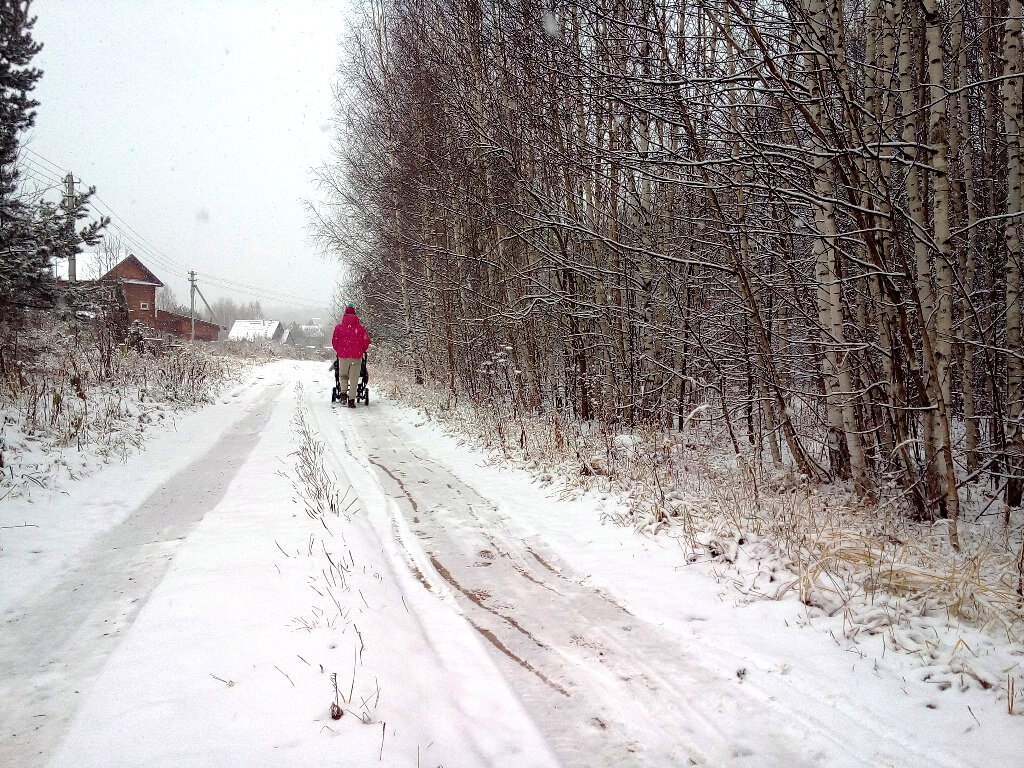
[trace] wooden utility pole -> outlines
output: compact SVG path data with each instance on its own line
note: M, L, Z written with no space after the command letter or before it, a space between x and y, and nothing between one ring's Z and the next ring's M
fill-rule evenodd
M65 186L65 192L64 203L68 229L72 229L74 225L75 191L75 181L72 173L68 172L64 178ZM76 271L77 271L76 255L75 248L68 253L68 281L73 284L77 279Z
M216 315L205 298L198 286L196 280L196 272L193 270L189 272L190 292L191 339L193 342L195 338L195 296L198 294L214 322L218 322Z

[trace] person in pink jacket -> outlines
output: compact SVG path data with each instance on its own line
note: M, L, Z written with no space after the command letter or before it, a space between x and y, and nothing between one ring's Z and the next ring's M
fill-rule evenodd
M352 304L348 304L341 321L335 328L332 339L332 346L338 357L339 377L341 391L345 391L347 381L348 408L356 408L356 396L362 357L370 345L370 337L366 329L361 323Z

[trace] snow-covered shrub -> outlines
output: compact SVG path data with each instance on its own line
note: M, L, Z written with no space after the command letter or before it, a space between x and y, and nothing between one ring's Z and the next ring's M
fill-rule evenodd
M204 404L243 367L239 361L211 354L207 347L182 345L153 351L125 342L125 327L101 312L80 313L40 313L25 317L21 325L0 327L0 467L6 470L0 480L1 494L16 494L37 485L47 485L57 475L77 476L87 471L91 456L106 460L139 447L147 429L172 415L174 410Z

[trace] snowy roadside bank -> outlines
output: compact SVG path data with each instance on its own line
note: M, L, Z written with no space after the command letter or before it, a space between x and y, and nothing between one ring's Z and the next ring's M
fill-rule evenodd
M929 730L946 742L950 754L993 754L993 765L1014 765L1019 759L1016 745L1024 733L1024 648L1015 629L991 618L970 622L944 606L951 588L940 577L898 560L891 561L893 587L920 576L917 592L887 591L885 581L868 589L861 580L842 581L857 573L843 567L842 557L854 558L854 547L867 548L867 542L828 541L829 528L818 531L834 550L844 543L851 550L838 552L833 561L805 563L820 592L809 596L800 572L784 559L767 536L737 535L728 528L742 522L724 520L722 535L692 534L682 517L636 533L633 526L597 525L597 520L628 521L645 504L642 487L630 494L600 478L584 478L591 490L581 490L578 480L549 469L558 457L529 466L527 461L510 462L495 449L485 461L466 444L466 437L426 395L402 418L408 434L425 456L444 462L464 481L483 491L510 518L525 541L535 536L637 615L678 632L725 664L734 665L737 679L749 686L760 676L787 677L788 685L822 693L816 705L842 711L846 697L868 706L871 700L889 701L889 716L913 725L924 741ZM704 479L705 495L689 492L676 497L680 506L713 506L736 493L722 476ZM989 594L980 587L963 597L964 608ZM407 395L409 387L386 381L385 387ZM972 573L952 575L970 587ZM703 553L694 557L694 538L702 542ZM767 510L750 509L744 514L768 516ZM659 489L671 502L671 487ZM461 410L460 421L473 418Z
M38 489L58 488L62 482L90 475L102 464L126 458L139 449L152 431L179 414L214 401L225 386L238 381L250 365L243 357L215 354L209 347L191 344L153 353L116 346L110 335L90 333L71 323L65 328L29 334L27 342L43 348L19 353L17 343L6 337L0 339L0 488L0 501L30 495Z
M230 424L242 417L246 407L262 392L262 383L284 362L263 369L239 370L236 381L214 397L215 407L174 407L150 403L146 420L127 410L135 436L132 448L110 457L75 448L71 457L58 447L47 448L41 441L30 441L30 453L19 456L18 474L28 472L28 460L45 479L0 500L0 570L5 588L0 596L0 616L66 565L95 535L119 522L158 487L163 480L189 464L197 454L207 450ZM76 469L70 476L61 476L58 469L74 462ZM13 432L16 425L12 422L6 429ZM121 405L128 409L127 399Z

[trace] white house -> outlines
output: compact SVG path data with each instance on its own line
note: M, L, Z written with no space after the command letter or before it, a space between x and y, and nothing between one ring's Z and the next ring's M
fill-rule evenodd
M241 341L257 341L262 340L279 341L283 335L284 329L280 321L266 320L236 320L229 331L228 340Z

